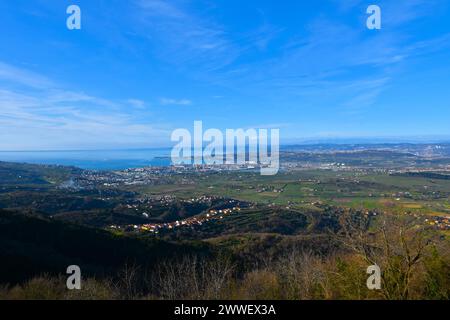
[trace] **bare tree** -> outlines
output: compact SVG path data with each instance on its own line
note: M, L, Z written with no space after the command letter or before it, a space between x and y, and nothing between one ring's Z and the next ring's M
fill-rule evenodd
M119 272L117 281L115 284L116 289L121 293L121 297L127 300L135 299L139 296L140 290L139 291L140 283L140 272L141 268L134 263L127 262L124 266Z
M187 256L179 260L173 260L160 263L153 275L152 282L154 287L162 298L170 300L185 299L218 299L222 297L225 288L233 272L234 267L228 258L220 258L212 260L208 260L194 256Z
M381 268L382 274L382 288L380 292L385 299L406 299L410 298L411 282L414 272L419 268L427 249L432 242L432 238L421 222L415 218L409 217L390 216L384 215L372 230L368 218L355 217L348 213L341 218L342 229L339 235L339 240L344 246L360 256L370 265L377 265Z
M316 294L315 291L325 279L325 275L323 270L321 267L321 258L314 254L310 251L300 250L293 248L291 252L278 261L277 269L276 273L280 275L280 280L285 290L284 291L287 299L301 299L303 300L314 299Z

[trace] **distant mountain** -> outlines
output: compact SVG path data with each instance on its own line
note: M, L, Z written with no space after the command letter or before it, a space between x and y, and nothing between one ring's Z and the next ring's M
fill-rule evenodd
M299 144L285 145L281 147L281 151L290 152L312 152L316 153L327 152L354 151L367 151L371 150L386 151L405 153L410 153L419 156L450 157L450 143L357 143L353 144L347 143L338 144L334 143L315 143L313 144Z

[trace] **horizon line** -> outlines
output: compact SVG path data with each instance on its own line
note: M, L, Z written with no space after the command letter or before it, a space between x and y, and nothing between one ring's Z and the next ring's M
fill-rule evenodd
M327 145L343 146L348 145L356 146L367 145L381 145L379 144L387 145L406 144L415 145L438 144L450 144L450 139L446 140L434 141L405 141L385 142L381 141L363 142L354 142L322 141L323 142L317 141L306 142L288 143L280 144L280 148L293 147L304 146ZM16 152L20 153L35 152L79 152L122 151L156 150L172 149L174 146L166 146L162 147L153 147L119 148L115 148L97 149L99 148L91 149L46 149L38 150L40 149L20 150L0 150L0 153L11 153ZM335 139L341 139L339 138L332 138Z

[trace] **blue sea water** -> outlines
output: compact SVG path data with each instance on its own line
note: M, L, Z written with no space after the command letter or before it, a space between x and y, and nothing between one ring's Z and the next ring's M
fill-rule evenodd
M98 170L120 170L129 168L133 168L149 166L167 166L171 164L170 157L170 153L171 149L166 148L164 149L144 149L122 150L100 150L78 151L16 151L0 152L0 161L39 164L45 164L71 166L75 166L83 169Z

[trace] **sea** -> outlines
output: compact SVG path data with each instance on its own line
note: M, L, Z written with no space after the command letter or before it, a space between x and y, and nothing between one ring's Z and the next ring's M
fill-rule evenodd
M121 150L97 150L75 151L0 151L0 161L9 162L52 165L75 166L83 169L96 170L121 170L131 168L135 168L151 166L167 166L171 165L170 153L172 148L160 148L158 149L143 149Z

